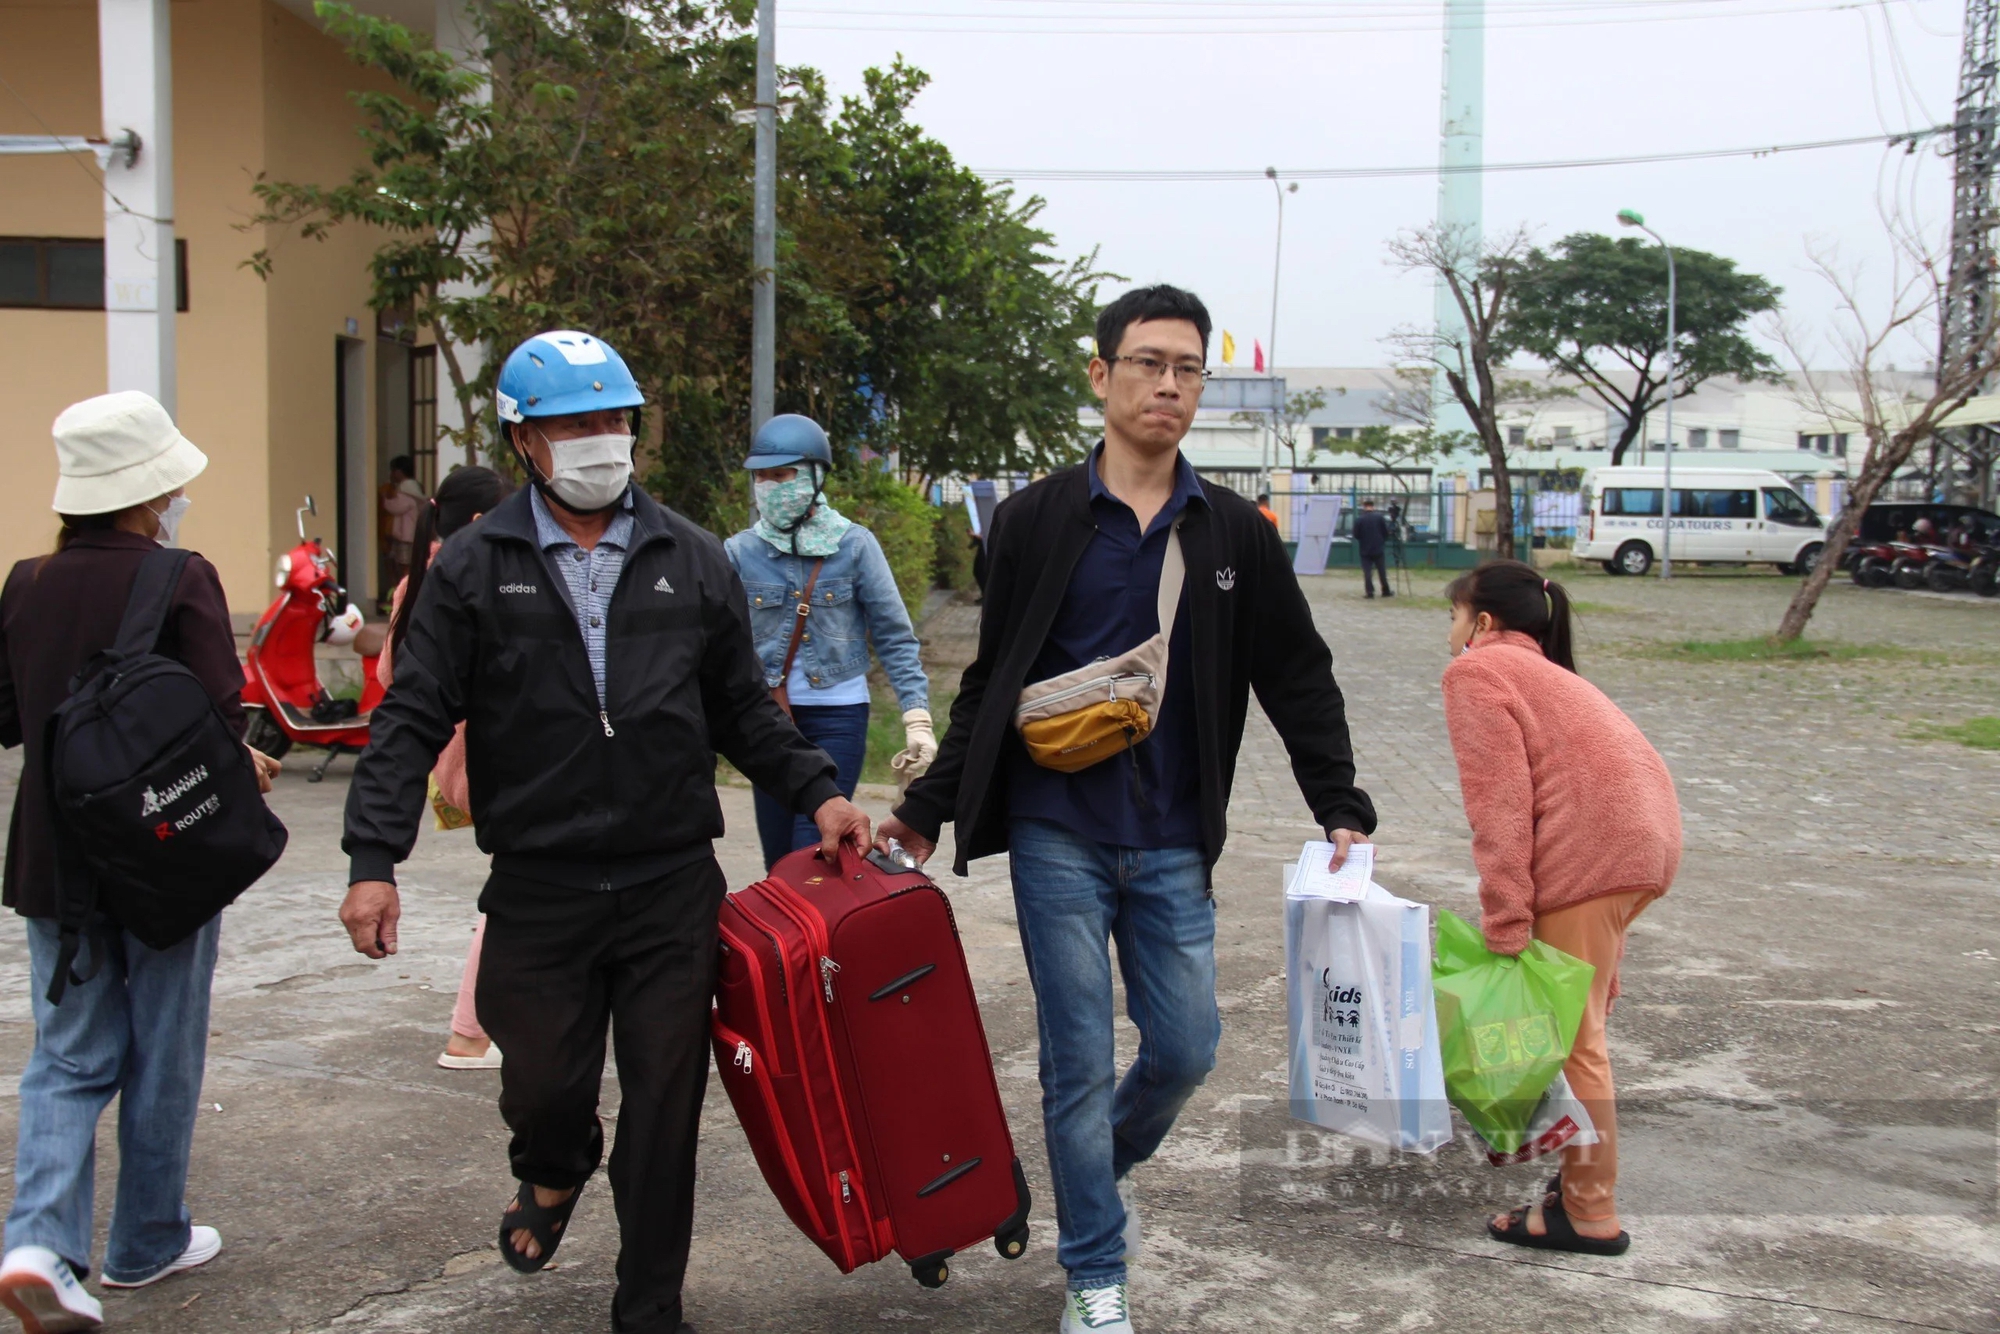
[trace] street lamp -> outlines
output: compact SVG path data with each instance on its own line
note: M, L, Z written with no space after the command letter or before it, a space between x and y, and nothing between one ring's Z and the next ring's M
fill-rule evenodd
M1672 416L1675 393L1676 353L1676 316L1677 286L1674 256L1670 245L1655 231L1646 224L1642 214L1632 209L1621 209L1617 215L1619 223L1642 230L1660 244L1666 255L1668 268L1668 296L1666 330L1665 439L1663 491L1663 519L1661 579L1671 578L1671 532L1675 506L1672 485L1672 468L1674 445Z
M1277 168L1268 165L1264 174L1272 182L1277 200L1277 223L1274 247L1274 272L1269 335L1266 345L1266 374L1275 378L1275 339L1278 314L1281 266L1284 197L1286 193L1297 193L1297 182L1281 185ZM1271 458L1265 470L1265 484L1268 488L1270 467L1275 465L1278 442L1277 420L1284 404L1274 402Z

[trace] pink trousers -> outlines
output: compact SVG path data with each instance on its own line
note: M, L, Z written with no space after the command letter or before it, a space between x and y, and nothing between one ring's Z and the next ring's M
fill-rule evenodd
M1652 891L1627 891L1599 897L1536 917L1533 936L1593 965L1596 969L1589 1000L1564 1071L1573 1091L1589 1112L1600 1139L1595 1146L1569 1146L1562 1150L1563 1207L1570 1219L1600 1222L1616 1217L1617 1143L1616 1096L1607 1045L1606 1025L1624 954L1627 928L1658 895Z
M472 1040L488 1040L488 1036L478 1023L475 1005L476 984L487 917L481 913L464 966L450 1025L453 1033Z

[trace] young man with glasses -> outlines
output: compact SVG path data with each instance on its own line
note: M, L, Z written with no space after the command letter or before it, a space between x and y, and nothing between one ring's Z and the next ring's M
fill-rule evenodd
M1340 853L1374 829L1374 808L1359 788L1332 664L1275 530L1250 501L1202 482L1179 451L1204 389L1210 316L1192 293L1159 285L1128 293L1100 312L1090 381L1104 408L1104 438L1083 464L1056 473L1005 501L993 519L978 658L966 669L938 759L879 830L923 859L933 853L943 822L956 823L958 874L972 858L1008 851L1022 939L1038 1008L1045 1129L1059 1217L1058 1259L1070 1275L1063 1334L1131 1334L1125 1263L1138 1254L1139 1232L1129 1172L1154 1154L1181 1109L1213 1068L1221 1028L1215 993L1213 869L1224 845L1226 804L1252 689L1284 741L1306 801ZM1030 753L1013 721L1023 687L1129 652L1160 633L1159 589L1176 539L1185 575L1168 637L1164 688L1150 732L1129 747L1071 773L1043 766ZM1114 940L1141 1049L1122 1081L1116 1079L1110 940Z

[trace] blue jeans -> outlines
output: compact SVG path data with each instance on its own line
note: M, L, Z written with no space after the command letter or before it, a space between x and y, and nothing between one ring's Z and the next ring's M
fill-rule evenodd
M179 1257L191 1239L184 1193L205 1059L211 987L220 931L219 914L192 936L166 951L154 951L123 931L103 931L90 936L78 965L98 965L89 982L71 984L59 1007L45 1000L60 942L54 920L27 918L36 1044L21 1077L14 1201L5 1225L6 1249L39 1244L65 1259L80 1276L88 1275L93 1233L95 1145L98 1118L113 1096L118 1096L119 1173L103 1273L116 1281L137 1282L155 1275Z
M1183 1107L1214 1066L1221 1025L1215 997L1214 912L1201 848L1135 849L1097 843L1053 822L1021 818L1010 822L1010 862L1019 926L1037 1004L1044 1122L1059 1224L1058 1257L1074 1290L1125 1281L1122 1234L1125 1218L1115 1183L1155 1152ZM1138 1057L1114 1089L1113 989L1107 940L1116 940L1129 1016L1141 1033Z
M865 754L870 706L866 704L795 707L793 720L803 736L826 752L836 765L836 782L842 794L851 799L858 783ZM754 796L756 820L767 869L786 854L821 841L821 834L811 817L793 814L782 802L758 789Z

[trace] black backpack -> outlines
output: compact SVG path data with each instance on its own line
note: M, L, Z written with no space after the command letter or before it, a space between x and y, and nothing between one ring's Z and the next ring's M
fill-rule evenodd
M287 844L287 831L262 798L252 758L195 676L184 665L154 651L190 552L164 549L148 553L139 567L113 647L92 657L71 681L71 695L54 711L45 734L48 783L56 828L58 920L61 944L48 999L57 1005L69 982L89 980L71 973L81 943L98 910L152 949L167 949L195 932L271 868Z

